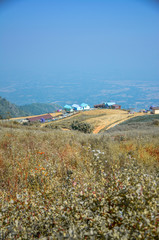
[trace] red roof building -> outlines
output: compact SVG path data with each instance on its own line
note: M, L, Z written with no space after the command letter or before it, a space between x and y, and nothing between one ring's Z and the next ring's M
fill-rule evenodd
M121 105L119 105L115 104L111 106L113 110L114 109L121 109Z
M40 115L35 117L27 118L26 119L30 122L40 121L42 119L48 120L53 118L52 117L50 114L46 114L44 115Z
M105 108L105 104L103 103L104 104L100 104L94 105L94 108Z

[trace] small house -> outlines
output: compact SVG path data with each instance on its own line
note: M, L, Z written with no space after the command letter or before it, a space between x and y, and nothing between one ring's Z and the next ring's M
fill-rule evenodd
M73 108L69 105L65 105L64 108L65 111L68 112L73 112Z
M83 109L83 108L77 104L73 104L72 106L73 110L78 111L84 110Z
M94 105L94 108L105 108L105 104L103 102L102 104L98 104Z
M89 110L90 108L90 106L88 104L84 103L82 103L81 106L83 110Z
M152 107L151 110L152 113L155 114L159 114L159 107Z
M26 120L28 120L30 122L34 122L39 121L44 122L46 120L52 119L52 116L49 114L45 114L43 115L39 115L35 117L26 118Z
M110 108L111 110L113 104L114 105L117 103L113 102L106 102L105 104L106 108Z
M110 107L113 109L121 109L121 105L115 104L114 104Z

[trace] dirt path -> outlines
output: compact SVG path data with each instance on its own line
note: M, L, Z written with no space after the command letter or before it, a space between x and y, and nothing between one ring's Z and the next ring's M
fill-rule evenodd
M104 125L98 126L98 127L94 129L93 133L95 134L99 133L102 129L106 127L105 123Z
M94 129L93 133L95 134L99 133L102 129L107 128L104 130L107 130L127 120L138 116L145 115L140 113L136 113L133 115L129 115L121 119L117 120L115 116L114 121L113 119L109 119L108 118L107 123L99 125L99 126ZM119 116L119 118L121 117L123 116Z

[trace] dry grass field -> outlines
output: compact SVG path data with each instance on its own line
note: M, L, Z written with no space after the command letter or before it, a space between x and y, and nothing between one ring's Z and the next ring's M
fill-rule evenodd
M49 128L49 125L55 127L53 126L59 127L66 130L70 129L70 126L73 121L85 122L90 124L93 128L93 133L97 134L98 133L104 130L104 131L122 122L128 120L126 119L132 118L137 116L141 116L144 114L142 113L138 113L130 114L126 111L122 110L104 109L95 109L88 111L80 112L77 114L67 118L58 120L53 123L51 122L43 124L40 126L43 127L48 126Z
M0 125L0 174L1 178L0 187L0 239L28 239L32 240L43 239L116 239L142 239L140 240L158 239L159 230L158 205L159 188L158 184L159 178L159 139L156 133L158 126L154 126L154 132L149 132L145 131L144 135L138 131L134 136L132 134L105 134L85 134L74 131L66 131L45 129L25 128L25 126L17 128L11 128Z
M72 118L72 122L75 119L81 121L89 123L94 128L93 133L96 134L104 130L104 131L131 118L137 117L138 116L142 116L146 114L140 113L129 114L127 111L122 110L104 109L96 109L94 110L87 111L79 113L78 112L78 116L73 116L69 118ZM66 120L62 119L58 121L64 121ZM50 124L49 122L48 124Z
M87 120L85 121L89 123L94 127L94 129L93 133L97 134L98 133L103 129L106 130L122 122L128 120L126 119L132 118L134 117L143 115L143 113L135 113L130 115L127 111L120 110L106 109L104 110L94 110L94 116L96 117ZM101 114L103 114L103 116L97 116L100 115ZM89 116L89 113L88 114Z
M118 131L111 129L105 133L104 130L98 134L85 134L78 131L64 131L59 129L45 128L40 128L40 125L25 126L14 122L0 122L0 225L0 239L7 240L18 239L35 240L40 239L44 240L65 239L89 239L87 240L100 239L130 240L137 239L146 240L153 239L158 240L159 232L159 217L158 213L159 191L159 128L158 119L153 116L149 116L155 118L144 125L139 116L138 122L133 123L134 129L127 125L122 125L122 132L117 125ZM58 121L58 124L69 126L74 119L82 121L89 121L97 127L101 127L104 122L109 119L109 127L116 123L122 121L130 115L123 111L93 110L95 111L83 112L69 119ZM121 115L117 119L116 115ZM99 122L95 122L99 118Z
M144 114L142 113L135 113L130 115L127 111L122 110L104 109L94 109L94 110L78 112L77 114L70 116L69 117L57 120L54 122L50 122L42 123L40 127L54 126L59 127L64 130L69 130L70 128L71 123L75 120L77 120L81 122L85 122L90 124L93 128L93 133L96 134L102 131L104 131L121 123L127 120L128 119L138 116L142 116ZM57 117L61 115L61 113L50 113L53 117ZM18 117L20 118L13 118L10 120L16 120L23 119L23 117ZM36 117L34 116L28 116L31 117Z

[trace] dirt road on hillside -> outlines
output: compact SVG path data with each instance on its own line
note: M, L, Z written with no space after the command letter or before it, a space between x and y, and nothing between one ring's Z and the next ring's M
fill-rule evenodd
M98 134L101 130L107 130L131 118L133 118L139 116L146 115L143 113L138 113L130 114L126 111L122 110L104 109L93 109L93 110L81 112L79 112L70 116L60 118L59 115L61 115L61 113L50 113L54 119L55 118L57 117L57 119L54 123L56 122L57 125L63 121L73 118L78 115L80 121L86 122L90 124L94 127L94 131L93 132L94 134ZM54 122L52 121L41 124L40 128L41 127L45 127L45 126L53 123ZM26 118L28 117L20 117L18 118L13 118L10 120L16 120ZM67 130L67 127L63 129ZM74 118L77 120L78 120L78 118ZM30 116L33 117L35 116ZM59 120L58 118L59 116Z
M143 115L143 113L138 113L130 114L126 111L121 110L103 109L97 109L93 110L82 112L77 113L80 120L80 117L85 116L91 117L83 121L91 124L94 128L94 129L93 133L95 134L99 133L102 129L107 130L131 118L135 118L134 117ZM65 119L69 119L74 117L76 115L73 115L66 118L62 118L58 120L55 121L56 123L64 121ZM53 122L47 122L49 123L44 123L40 126L43 127L52 123Z
M120 115L116 115L108 116L110 117L106 120L105 118L104 122L105 120L105 123L101 122L101 124L97 127L94 129L93 133L96 134L100 132L101 130L105 128L105 130L107 130L127 120L138 116L145 115L142 113L134 113L136 114L124 116L119 114Z

